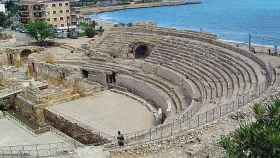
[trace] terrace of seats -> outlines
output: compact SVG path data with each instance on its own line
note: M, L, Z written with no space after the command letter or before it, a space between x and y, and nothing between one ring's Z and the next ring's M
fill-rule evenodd
M93 60L83 66L83 68L94 70L102 70L118 72L117 80L117 84L131 90L137 95L149 101L158 108L162 107L164 112L172 111L173 114L177 114L198 104L218 104L231 101L240 95L256 90L258 84L265 82L269 80L266 75L267 71L265 64L255 56L246 52L230 47L219 42L209 34L200 34L196 32L181 32L171 31L171 33L161 28L149 28L141 29L141 27L132 27L124 29L114 28L101 40L96 43L96 50L105 53L116 55L116 57L125 58L128 48L132 43L141 42L154 45L153 50L149 56L138 67L133 64L129 64L120 62L98 62ZM158 96L150 97L150 93L145 88L154 93L158 93ZM139 63L137 59L132 62ZM157 98L162 98L162 102Z

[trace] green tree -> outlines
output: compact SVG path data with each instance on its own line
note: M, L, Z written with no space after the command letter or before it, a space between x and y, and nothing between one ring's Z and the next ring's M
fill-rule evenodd
M226 157L233 158L276 158L280 157L280 100L275 100L272 104L266 105L258 104L254 105L253 110L256 120L255 122L241 124L239 128L228 136L222 136L221 140L219 141L219 145L225 149L226 153Z
M85 29L85 33L87 37L91 38L95 36L96 35L96 31L93 27L89 27Z
M96 26L96 22L91 23L93 24L81 23L81 28L84 32L85 35L90 38L94 37L96 35L96 31L95 26Z
M48 38L52 38L53 36L53 29L47 22L41 21L36 21L32 22L29 22L26 26L26 28L28 32L31 36L32 37L41 44L46 44L46 42Z
M12 21L11 21L9 16L2 12L0 12L0 27L6 28L10 26L12 23Z
M8 12L10 16L13 16L17 14L20 8L19 7L14 1L9 1L6 3L6 7Z

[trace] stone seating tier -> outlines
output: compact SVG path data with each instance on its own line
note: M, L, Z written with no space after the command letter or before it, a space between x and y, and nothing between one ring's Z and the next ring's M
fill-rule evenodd
M88 69L100 70L100 71L104 70L111 71L120 72L125 74L129 74L135 78L139 80L141 80L153 85L159 89L160 89L168 95L176 112L178 111L178 112L182 110L183 109L182 107L186 106L186 104L184 100L185 97L179 88L170 83L171 82L164 81L164 79L156 77L156 76L153 77L149 75L145 75L138 72L138 73L135 72L130 69L126 69L126 68L122 66L118 66L117 64L109 63L92 63L89 65L84 65L83 68ZM181 92L181 94L177 94L176 92Z

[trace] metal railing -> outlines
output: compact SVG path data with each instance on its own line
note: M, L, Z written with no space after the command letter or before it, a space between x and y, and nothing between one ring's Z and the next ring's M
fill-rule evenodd
M28 145L8 146L0 146L0 158L32 158L37 157L35 158L46 157L50 157L62 155L73 155L75 154L73 146L68 144L64 142L57 142L59 143L40 144Z
M0 90L0 98L4 98L8 96L13 94L20 93L22 91L22 87L17 86L14 86Z

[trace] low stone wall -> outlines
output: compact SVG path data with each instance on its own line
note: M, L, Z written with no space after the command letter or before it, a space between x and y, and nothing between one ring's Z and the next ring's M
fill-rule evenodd
M79 126L79 124L71 122L68 120L67 120L61 116L59 116L47 110L44 111L45 115L45 118L48 123L57 129L61 131L71 137L77 140L83 144L92 145L101 145L109 142L107 139L102 137L98 132L94 132L90 130L83 127Z
M167 113L171 113L166 111L168 108L168 102L170 99L168 95L164 92L158 88L152 85L145 82L126 75L119 74L117 77L117 85L121 87L125 87L125 88L129 89L134 92L134 94L141 96L141 97L157 106L157 108L162 108L163 112L168 115Z
M36 123L34 124L39 125L41 124L45 121L38 119L37 114L40 112L38 111L37 113L37 109L34 108L34 104L32 102L28 101L22 97L23 96L18 95L15 100L15 108L16 112L26 119L29 122Z

